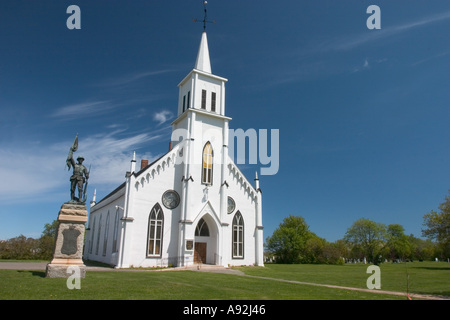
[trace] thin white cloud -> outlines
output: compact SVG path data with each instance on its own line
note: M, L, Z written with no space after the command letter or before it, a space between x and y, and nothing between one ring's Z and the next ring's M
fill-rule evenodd
M446 12L443 12L443 13L430 16L424 18L417 21L400 25L392 28L394 33L395 32L399 32L403 31L420 26L432 23L438 22L442 20L450 19L450 11Z
M363 66L358 66L354 68L353 67L353 72L359 72L365 70L369 70L371 67L371 63L370 63L368 58L367 57L362 65ZM386 60L384 59L380 59L376 61L375 62L376 64L381 63Z
M363 69L364 67L366 69L370 67L368 60L369 59L366 59L363 65Z
M442 52L431 56L420 60L413 63L412 62L412 66L416 66L427 62L432 60L444 57L450 54L450 51L445 51L447 52Z
M377 64L387 61L387 59L369 60L365 60L363 64L354 65L331 63L324 57L325 54L332 53L337 51L344 52L350 51L364 45L408 32L418 28L445 21L450 19L450 11L425 17L393 26L386 26L382 24L382 30L368 30L360 34L347 35L318 41L314 40L308 45L301 46L298 50L293 50L282 52L282 57L279 57L280 60L289 59L296 62L290 64L288 69L278 68L274 70L269 79L263 82L259 82L257 88L275 86L292 82L305 80L310 81L322 77L349 71L354 72L358 72L369 69ZM418 61L415 65L422 63L424 61Z
M79 141L80 148L80 152L86 151L82 154L86 157L85 165L91 165L92 171L92 184L97 184L101 185L110 184L118 184L124 181L124 174L129 169L133 151L139 148L143 145L159 139L162 136L150 133L144 133L119 139L114 131L113 133L104 135L104 134L95 135ZM148 152L144 156L150 160L156 157Z
M0 181L0 201L5 202L20 200L37 199L50 190L56 187L61 183L60 180L64 179L63 168L64 160L57 157L54 153L47 150L34 147L19 149L0 149L0 175L2 178ZM63 161L61 164L58 160Z
M157 112L154 114L153 119L158 122L158 125L160 125L166 122L172 118L173 117L173 113L167 110L162 110L164 111Z
M68 196L62 201L67 201L70 196L70 190L69 179L72 173L67 171L66 158L73 140L51 144L45 148L41 145L4 148L0 149L0 201L7 203L20 203L26 201L37 201L64 193ZM110 190L124 182L125 173L130 167L133 151L139 149L143 146L161 138L159 134L153 132L143 133L125 137L118 137L120 131L109 133L99 134L87 137L79 136L79 148L73 158L82 154L85 158L85 165L91 168L91 175L89 181L90 188L102 188ZM160 155L149 152L145 152L137 156L141 159L146 159L151 162Z
M113 104L109 101L92 101L88 102L73 104L61 107L55 110L51 115L51 117L64 119L71 119L79 117L85 117L89 115L98 114L109 111L117 106Z
M161 70L142 72L138 72L131 74L124 75L116 78L110 78L95 84L95 86L106 87L111 87L122 86L127 85L134 82L147 77L158 75L174 71L171 69L163 69Z
M399 25L390 27L390 26L384 27L382 24L382 29L363 33L359 35L337 39L326 43L323 43L316 48L320 51L336 50L339 51L347 51L367 43L400 34L401 33L406 32L418 27L427 25L445 20L450 19L450 11L426 17L413 22L409 22Z

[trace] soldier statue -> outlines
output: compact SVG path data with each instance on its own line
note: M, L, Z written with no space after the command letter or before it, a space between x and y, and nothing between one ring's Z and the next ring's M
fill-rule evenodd
M73 166L73 174L70 178L71 186L71 203L85 203L86 199L86 192L87 184L89 177L89 172L83 164L84 158L83 156L78 156L77 159L78 163L74 163L73 154L78 148L78 135L77 135L73 144L70 149L66 162L69 170ZM78 186L78 199L75 195L75 191Z

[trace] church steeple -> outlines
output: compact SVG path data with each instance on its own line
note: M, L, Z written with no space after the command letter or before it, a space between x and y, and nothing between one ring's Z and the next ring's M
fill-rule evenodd
M178 117L183 117L184 113L189 110L198 110L213 115L225 116L225 84L228 79L212 74L207 37L205 30L202 34L194 69L178 84L179 90ZM182 119L176 119L175 122Z
M201 40L197 57L195 67L195 69L208 73L212 73L211 68L209 53L207 38L207 36L205 30L202 34Z

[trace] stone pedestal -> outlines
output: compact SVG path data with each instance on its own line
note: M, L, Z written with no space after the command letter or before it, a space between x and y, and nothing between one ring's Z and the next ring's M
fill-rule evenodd
M80 204L64 203L61 208L58 217L59 224L57 233L52 261L47 265L46 272L46 277L57 278L67 278L71 276L73 271L66 272L69 267L78 267L80 277L84 279L86 268L82 260L83 247L84 243L85 223L87 220L87 210L85 204Z

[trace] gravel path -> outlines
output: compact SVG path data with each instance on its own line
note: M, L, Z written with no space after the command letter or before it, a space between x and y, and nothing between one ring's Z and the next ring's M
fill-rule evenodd
M47 262L43 263L31 262L0 262L0 269L19 270L45 270L48 263Z
M19 270L44 270L45 272L48 262L0 262L0 269ZM91 271L115 271L116 269L104 267L92 266L87 266L86 270Z

